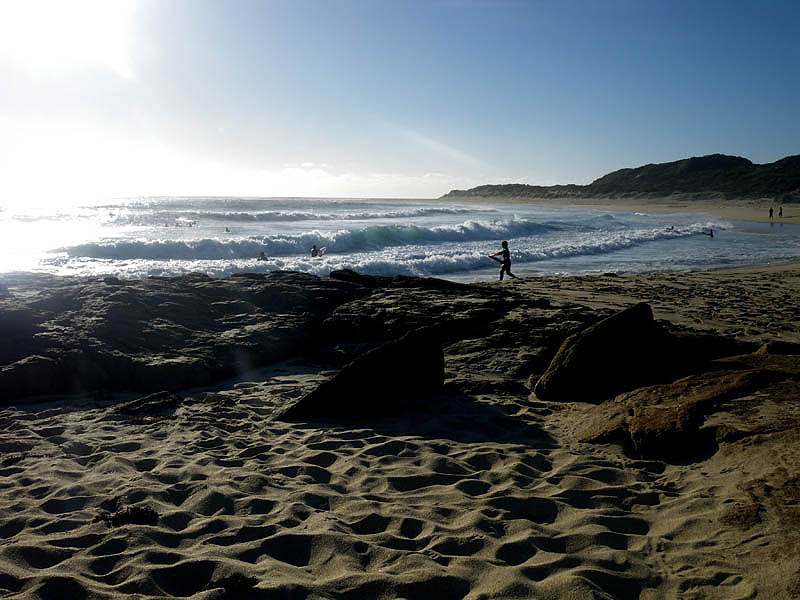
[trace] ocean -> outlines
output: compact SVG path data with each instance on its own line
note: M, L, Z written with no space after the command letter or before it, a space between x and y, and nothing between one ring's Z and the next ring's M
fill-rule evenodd
M202 272L216 278L238 273L289 270L325 275L336 269L351 269L365 274L430 276L459 281L495 280L500 266L487 256L499 250L502 239L509 242L515 275L526 276L695 271L800 259L800 225L739 222L701 214L653 214L565 207L557 208L526 205L495 206L441 201L280 198L152 198L121 199L82 207L0 207L0 282L43 274L82 276L105 275L134 278ZM311 245L327 248L323 257L311 257ZM712 227L714 238L701 233ZM257 260L262 251L267 260Z

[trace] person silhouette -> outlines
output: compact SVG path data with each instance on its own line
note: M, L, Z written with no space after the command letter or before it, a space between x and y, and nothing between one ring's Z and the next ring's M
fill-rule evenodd
M508 241L502 241L501 245L503 249L489 256L502 264L499 276L499 280L502 281L506 272L511 278L517 278L511 271L511 265L510 252L508 248ZM502 255L502 260L496 258L500 255Z

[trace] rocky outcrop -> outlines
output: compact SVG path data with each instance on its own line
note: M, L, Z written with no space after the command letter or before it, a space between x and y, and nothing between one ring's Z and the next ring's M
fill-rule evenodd
M510 307L504 290L415 277L376 277L341 270L328 278L293 272L236 275L226 279L213 279L201 274L125 281L111 276L99 278L43 278L27 289L12 289L0 303L0 404L34 396L88 392L92 390L150 392L161 390L175 391L207 385L257 367L292 358L307 358L339 368L358 354L423 327L436 327L443 338L480 334Z
M534 392L539 399L550 401L577 401L598 403L617 394L644 386L669 381L703 368L712 359L753 350L753 345L714 335L688 334L674 335L655 322L649 304L640 303L613 315L570 336L564 341L547 369L535 385Z
M664 344L666 335L655 323L649 305L641 303L618 313L568 337L563 343L547 369L535 386L534 392L541 400L599 402L626 389L632 389L651 379L653 370L659 366L654 364L652 348L659 348Z
M800 356L767 355L763 352L729 358L713 362L711 370L669 383L645 387L622 394L602 404L591 411L591 423L581 434L582 441L599 443L620 442L632 456L667 460L699 455L721 443L730 443L757 435L778 433L790 430L800 432L800 411L795 404L800 391Z
M0 402L6 403L29 396L97 390L171 391L199 386L304 352L313 339L317 326L336 306L370 294L370 290L360 285L292 272L276 272L265 275L240 275L218 280L200 274L126 281L112 277L85 279L55 278L38 284L35 290L0 300L0 329L4 342L0 351Z
M277 419L286 421L376 417L398 414L421 401L441 392L444 381L444 356L438 339L434 332L428 329L409 333L398 340L367 352L347 365L342 370L278 414Z

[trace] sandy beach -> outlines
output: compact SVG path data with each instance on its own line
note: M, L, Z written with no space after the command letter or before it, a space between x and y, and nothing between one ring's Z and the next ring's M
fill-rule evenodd
M703 213L734 220L761 222L775 222L800 223L800 207L795 203L784 203L778 199L770 198L736 199L716 197L697 198L683 195L675 195L670 197L660 198L625 197L605 198L573 198L563 199L541 198L500 198L458 197L457 202L484 204L529 204L552 207L581 207L599 209L661 214L678 213ZM769 208L773 208L773 219L769 217ZM779 216L779 210L782 206L784 215Z
M800 292L800 264L789 264L702 273L526 279L465 285L417 278L370 278L347 272L328 279L287 273L214 279L190 276L127 282L111 277L86 280L45 279L28 287L8 289L0 300L0 325L5 341L0 382L0 597L18 599L264 598L279 599L695 599L800 598ZM647 302L643 324L612 331L595 356L603 370L572 373L587 392L560 393L535 386L581 332L600 331L622 311ZM766 204L719 205L713 202L692 207L725 217L762 219ZM686 211L688 206L667 201L635 207L641 210ZM397 339L421 329L428 335L393 353ZM636 356L653 356L651 375L629 367ZM619 390L606 395L598 390L612 380ZM686 352L663 350L663 339ZM797 220L787 205L783 217Z

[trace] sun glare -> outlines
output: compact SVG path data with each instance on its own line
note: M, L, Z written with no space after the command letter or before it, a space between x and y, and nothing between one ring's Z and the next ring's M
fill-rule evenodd
M132 78L133 74L129 53L130 33L135 0L0 0L0 61L6 60L36 73L96 65L107 67L123 77Z

